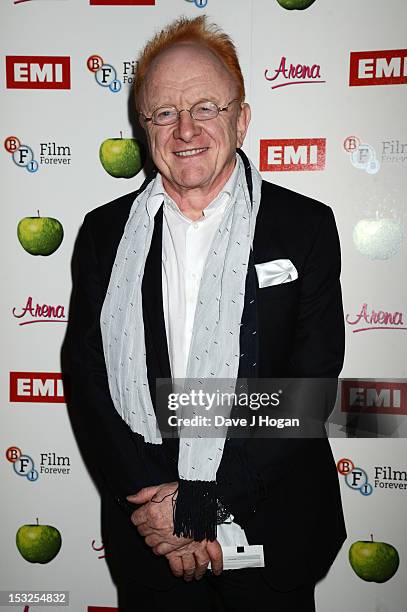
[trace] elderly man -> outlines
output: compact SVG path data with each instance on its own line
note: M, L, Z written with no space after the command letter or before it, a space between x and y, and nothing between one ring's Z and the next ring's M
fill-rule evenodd
M104 542L113 577L118 586L120 610L216 610L215 595L225 610L263 610L265 605L275 612L304 612L314 610L314 585L327 572L346 536L335 465L327 438L187 439L161 436L157 426L156 379L263 379L275 377L338 377L343 361L343 317L339 279L340 265L339 240L330 207L264 181L241 150L250 120L250 108L244 100L244 83L233 44L227 35L201 17L191 20L181 18L154 37L140 54L134 92L140 119L146 133L155 170L138 190L87 214L78 238L69 338L72 384L72 407L95 460L100 479ZM234 569L224 569L234 549Z

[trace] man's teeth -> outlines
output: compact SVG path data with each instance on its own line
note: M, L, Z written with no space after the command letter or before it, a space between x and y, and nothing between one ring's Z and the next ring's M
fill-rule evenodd
M174 153L178 156L189 156L197 154L206 150L206 148L202 148L198 149L194 149L186 151L181 151Z

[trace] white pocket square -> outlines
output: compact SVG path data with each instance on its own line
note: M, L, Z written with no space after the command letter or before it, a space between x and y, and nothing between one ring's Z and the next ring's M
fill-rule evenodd
M295 280L298 278L298 274L297 270L293 264L289 259L278 259L259 264L255 264L255 266L258 278L259 286L261 288L267 287Z

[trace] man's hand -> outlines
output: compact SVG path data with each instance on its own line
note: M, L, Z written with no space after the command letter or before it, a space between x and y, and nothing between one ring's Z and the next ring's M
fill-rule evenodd
M185 580L200 579L204 574L210 560L213 573L217 575L221 573L223 569L222 549L217 541L212 542L205 540L201 542L196 542L190 538L184 538L173 535L173 518L174 504L177 494L178 482L173 482L160 485L142 488L137 494L126 497L131 503L142 504L131 516L131 520L145 540L146 544L151 547L154 553L158 555L165 555L175 576L183 576Z
M146 544L150 546L155 554L164 555L194 541L190 538L184 538L173 535L173 519L174 503L176 499L178 485L177 481L160 485L142 488L136 495L126 497L131 503L142 504L142 507L137 509L131 516L131 520L137 528L140 535L144 537Z
M171 569L174 575L178 577L183 577L185 581L192 581L194 578L200 580L206 572L209 562L211 562L211 570L215 575L219 575L223 569L223 557L221 547L217 540L211 541L204 540L201 542L192 542L172 552L166 554Z

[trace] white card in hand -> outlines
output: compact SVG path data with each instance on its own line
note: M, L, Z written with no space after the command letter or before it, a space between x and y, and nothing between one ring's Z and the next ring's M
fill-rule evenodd
M246 545L244 546L222 546L223 558L223 569L226 570L253 567L265 567L263 545ZM211 564L210 562L207 569L211 569Z

